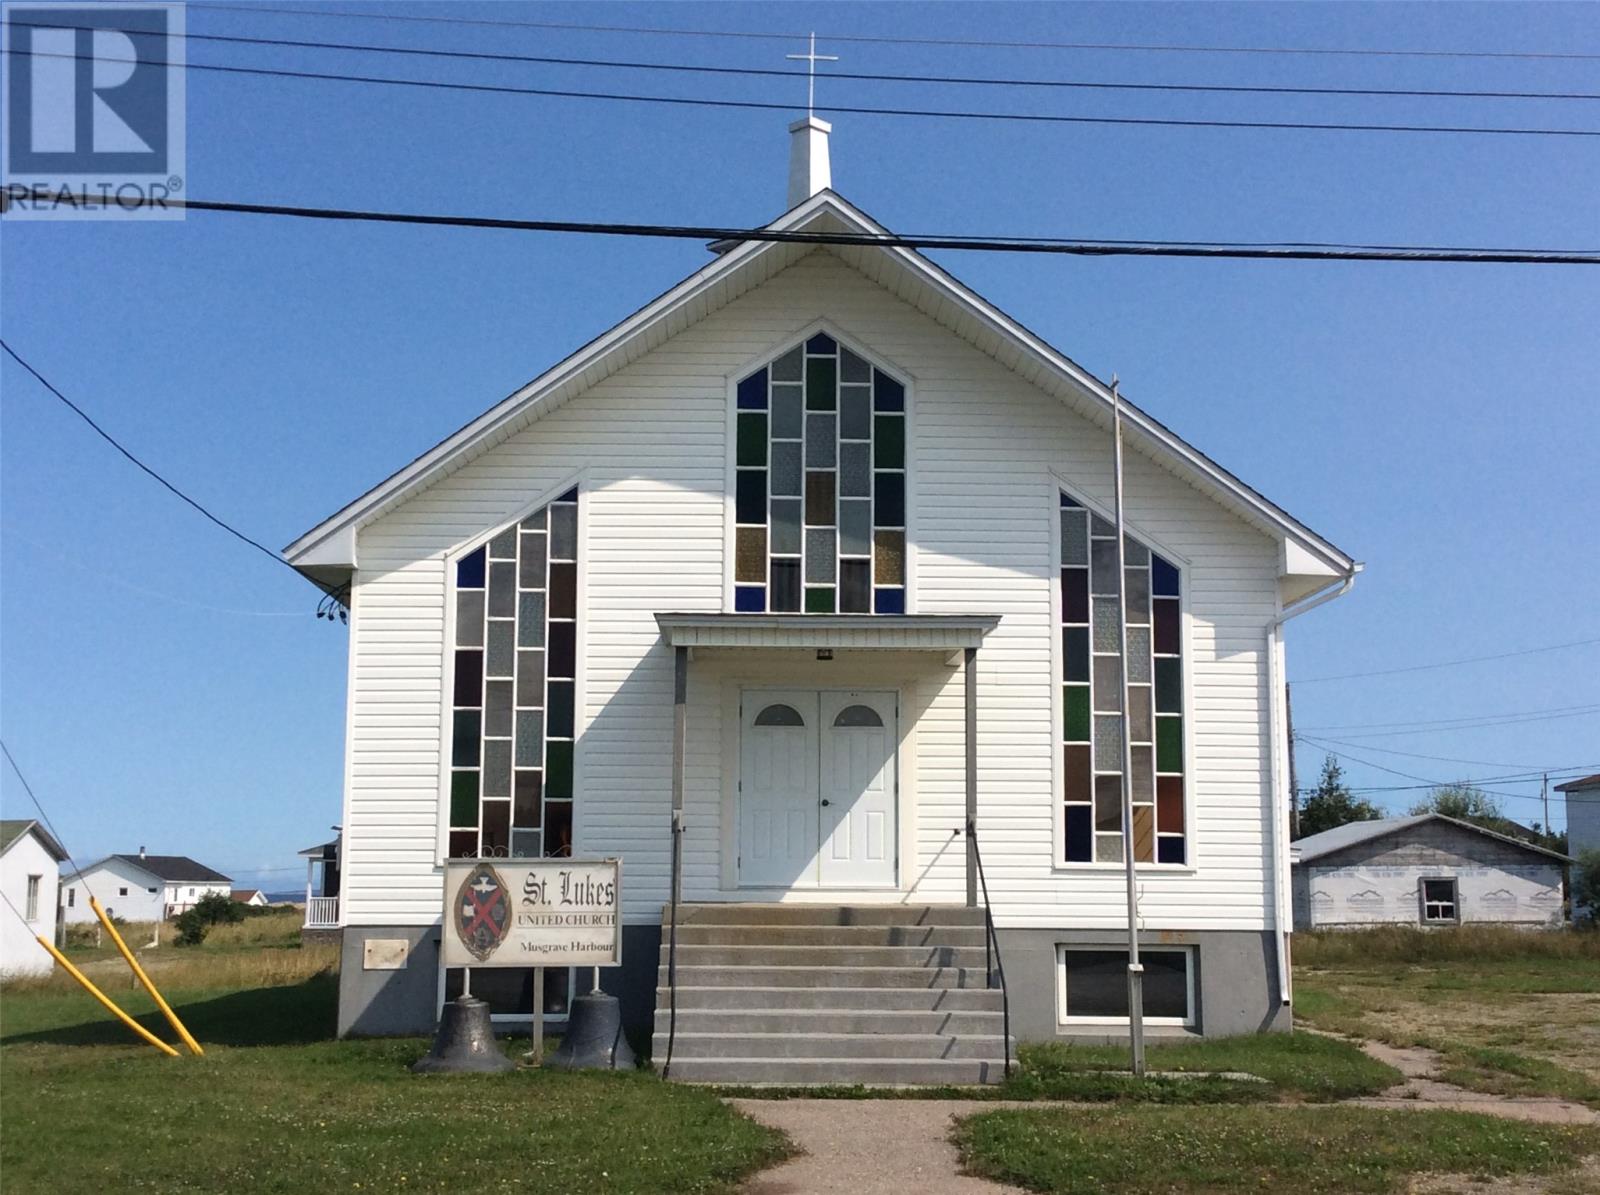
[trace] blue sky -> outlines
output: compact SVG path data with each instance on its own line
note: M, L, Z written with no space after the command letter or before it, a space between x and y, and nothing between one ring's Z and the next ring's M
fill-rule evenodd
M1600 704L1600 647L1356 680L1315 679L1599 638L1600 276L1579 267L1059 259L948 253L935 255L961 277L1210 454L1368 565L1353 594L1290 625L1296 723L1348 741L1348 779L1362 787L1442 780L1586 765L1600 771L1600 717L1589 715L1390 736L1393 724ZM12 346L159 469L268 545L284 543L704 261L700 244L331 224L198 214L179 224L5 224L0 315ZM346 633L313 618L314 590L214 529L130 467L8 362L0 427L0 709L7 741L78 856L138 848L188 854L267 887L294 887L297 849L320 840L339 817ZM1593 249L1600 245L1600 142L1574 139L995 124L862 116L834 117L835 187L897 231L1111 238L1336 241ZM188 81L188 188L191 197L542 218L748 225L772 219L784 205L786 115L192 74ZM1095 52L828 42L827 34L1095 42L1600 52L1600 10L1584 5L421 5L359 6L368 11L779 32L816 28L844 70L1136 81L1594 91L1592 61ZM821 81L818 105L850 104L1128 115L1600 128L1600 103L1005 91ZM190 31L739 66L777 66L802 43L402 24L190 9ZM191 61L804 103L804 83L398 59L193 43ZM5 816L31 812L9 772L0 781ZM1537 801L1507 798L1508 813L1536 821ZM1300 750L1301 781L1315 776L1321 751ZM1538 784L1492 783L1497 792L1537 795Z

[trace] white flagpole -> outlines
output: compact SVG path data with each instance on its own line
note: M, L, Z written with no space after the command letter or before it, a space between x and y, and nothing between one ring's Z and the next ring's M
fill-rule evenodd
M1139 953L1136 869L1134 849L1127 647L1126 636L1126 588L1122 427L1119 382L1114 376L1112 383L1114 462L1114 519L1116 538L1117 581L1116 590L1120 700L1122 823L1128 911L1128 992L1132 1073L1139 1078L1145 1074L1142 996L1142 966Z

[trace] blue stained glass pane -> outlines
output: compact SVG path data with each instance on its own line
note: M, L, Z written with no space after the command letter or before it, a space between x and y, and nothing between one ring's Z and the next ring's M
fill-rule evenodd
M754 613L765 612L765 586L737 586L735 592L735 608L737 612Z
M877 614L897 615L905 613L905 590L901 588L879 588L875 590L874 603L874 609Z
M878 370L874 370L874 403L876 411L885 412L898 412L905 410L904 393L904 385Z
M880 473L875 475L876 515L877 526L896 527L905 525L904 475L899 473Z
M833 338L823 333L818 333L807 340L805 347L808 353L817 354L831 354L835 352L837 345Z
M1161 835L1157 840L1157 861L1161 863L1176 864L1183 864L1185 860L1185 840L1181 837Z
M1063 492L1060 496L1060 504L1062 508L1069 508L1076 509L1080 508L1080 504Z
M486 552L484 548L480 548L457 562L457 588L483 588L485 584L486 568Z
M568 503L576 503L578 499L578 487L574 486L553 501Z
M766 484L767 476L765 470L739 470L736 480L736 519L739 523L752 525L765 523L767 514L767 495Z
M738 382L737 391L737 404L740 409L763 410L767 408L767 371L763 369Z
M1091 862L1093 858L1093 824L1092 807L1088 805L1067 806L1065 813L1065 860L1069 862Z
M1151 559L1151 589L1154 594L1165 596L1180 596L1180 581L1178 568L1152 552Z

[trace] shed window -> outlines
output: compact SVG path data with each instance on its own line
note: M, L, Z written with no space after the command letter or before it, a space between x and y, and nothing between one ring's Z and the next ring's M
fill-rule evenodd
M1426 923L1454 923L1459 920L1457 879L1453 878L1428 878L1421 881L1422 920Z
M1115 528L1064 492L1060 496L1063 801L1064 807L1062 857L1068 863L1123 862L1123 728L1125 715L1132 772L1132 847L1136 863L1187 863L1180 575L1178 568L1132 537L1125 536L1123 572L1118 576ZM1123 600L1127 666L1127 707L1124 712L1117 602Z
M1059 1019L1063 1022L1125 1023L1128 1019L1128 952L1124 950L1062 945L1058 946ZM1191 1025L1195 1023L1193 962L1195 954L1191 948L1140 948L1140 961L1144 970L1142 990L1146 1023Z
M575 693L578 607L577 596L578 491L576 487L499 532L454 563L455 604L450 769L447 803L449 856L456 858L570 856L574 805Z
M792 707L786 704L778 703L764 708L755 718L754 725L760 727L791 727L804 726L803 717Z
M735 610L748 613L897 614L905 613L906 485L905 385L830 337L820 333L786 351L737 384L735 402Z
M39 899L42 876L36 874L27 876L25 907L25 920L31 923L39 919Z

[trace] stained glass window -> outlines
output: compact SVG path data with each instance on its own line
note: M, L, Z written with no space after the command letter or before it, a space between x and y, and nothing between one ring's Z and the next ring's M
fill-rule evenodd
M905 385L827 335L819 332L739 382L736 388L735 610L748 613L903 614L906 608L906 445Z
M571 855L574 798L573 772L577 587L578 494L576 487L454 562L455 620L451 769L448 803L448 852L451 857L530 857Z
M1123 862L1123 693L1116 608L1119 589L1124 597L1127 650L1127 727L1133 809L1132 840L1135 863L1187 863L1184 785L1180 571L1132 537L1125 538L1123 575L1117 576L1115 528L1063 492L1060 501L1064 844L1063 857L1066 862Z

